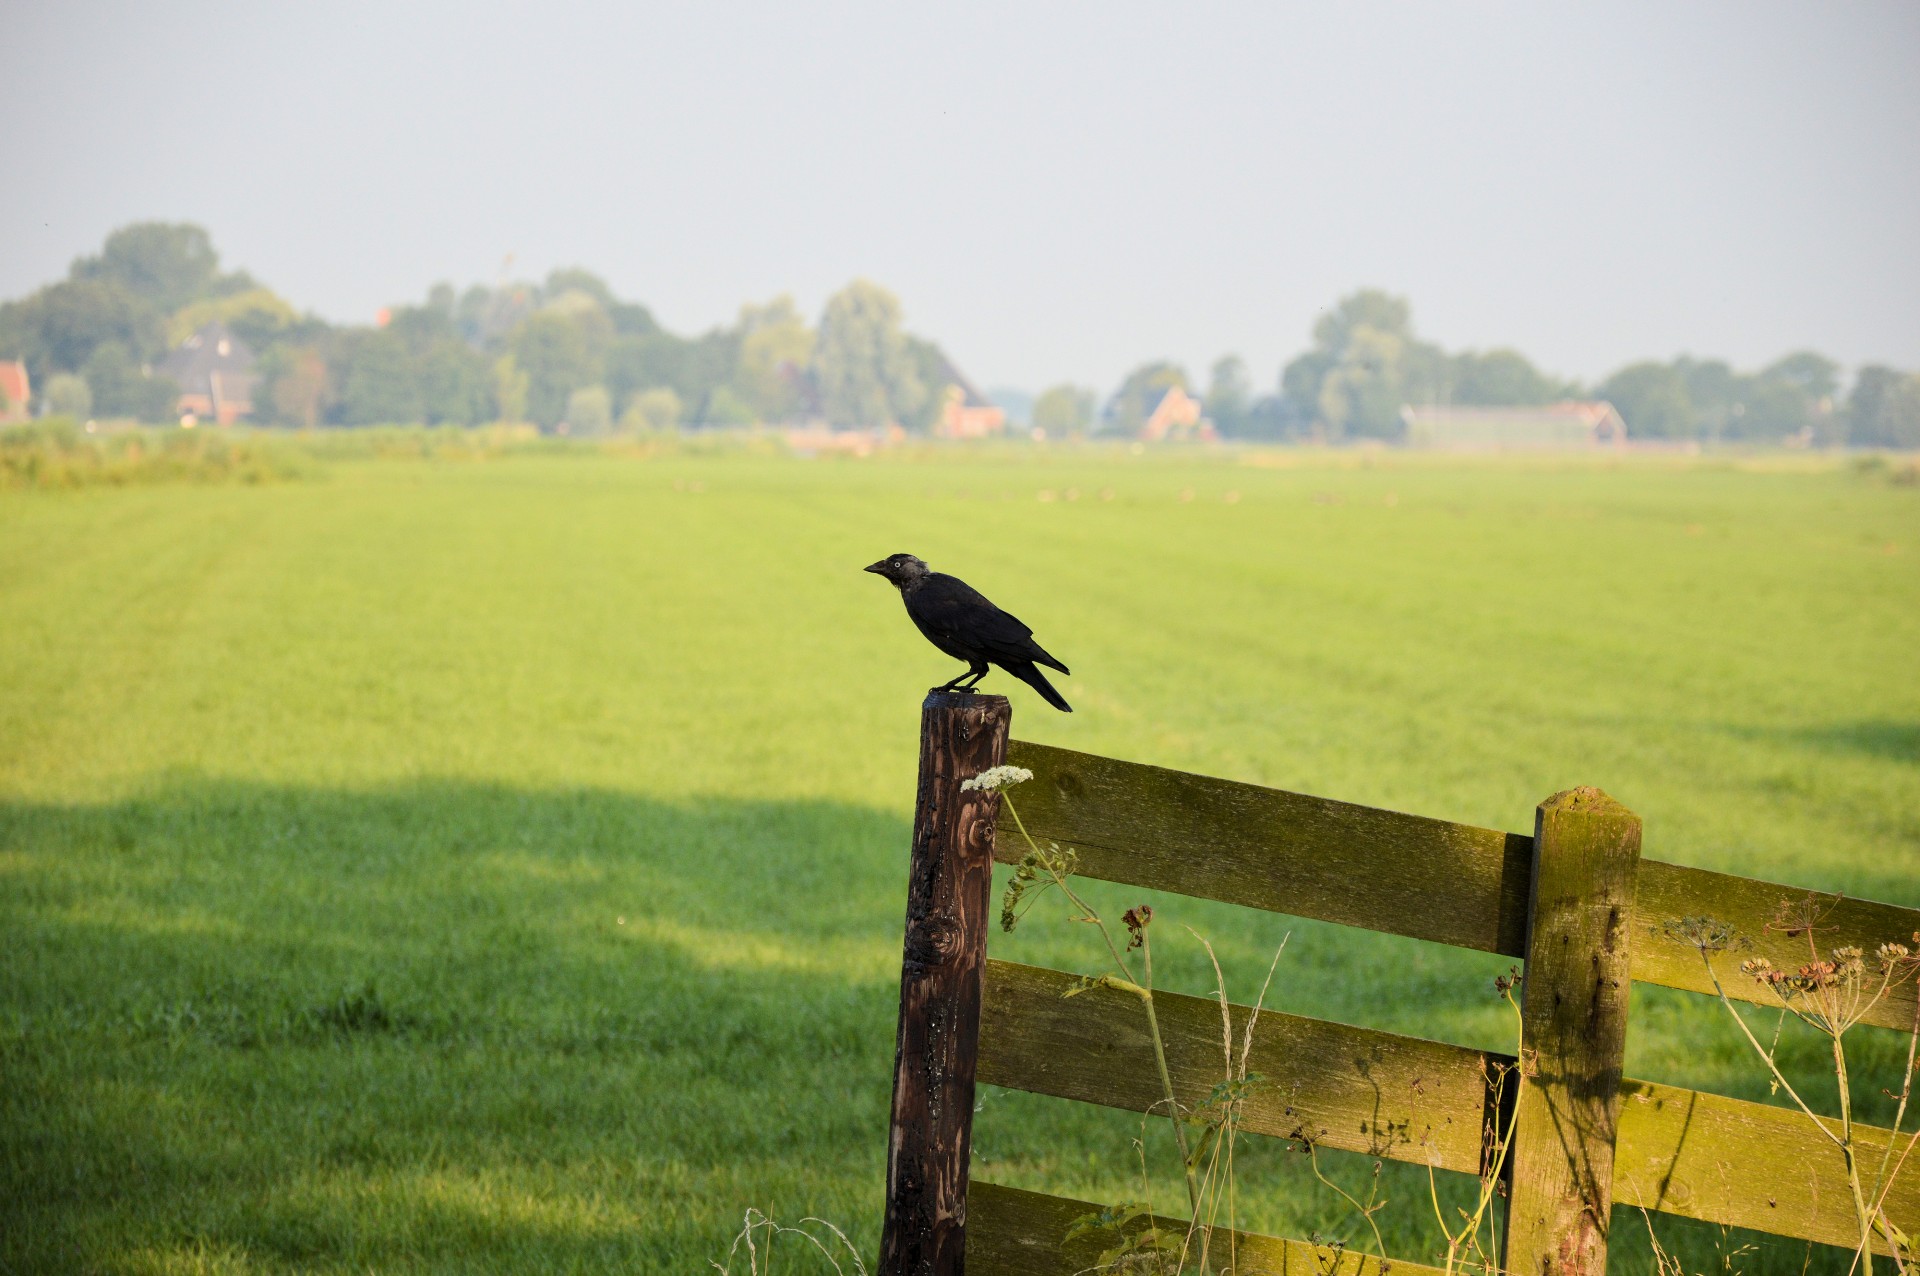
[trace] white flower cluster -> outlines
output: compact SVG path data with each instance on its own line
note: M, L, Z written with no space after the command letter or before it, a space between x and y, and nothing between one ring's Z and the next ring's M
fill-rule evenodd
M970 779L963 781L961 787L963 791L995 792L1005 789L1033 778L1033 773L1028 769L1007 765L1001 765L989 769Z

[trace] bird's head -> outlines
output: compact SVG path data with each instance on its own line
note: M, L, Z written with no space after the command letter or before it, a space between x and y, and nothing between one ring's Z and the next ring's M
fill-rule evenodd
M863 570L880 575L898 587L904 589L920 580L930 573L926 563L916 556L905 553L896 553L867 567Z

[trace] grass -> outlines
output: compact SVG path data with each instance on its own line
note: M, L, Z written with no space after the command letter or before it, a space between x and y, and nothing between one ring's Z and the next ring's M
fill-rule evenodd
M876 1241L918 697L951 673L861 565L901 548L955 570L1018 612L1074 667L1063 717L1014 684L1016 734L1052 743L1505 828L1529 828L1534 803L1571 783L1598 783L1646 819L1648 855L1920 906L1920 490L1817 461L1598 464L1270 454L1258 457L984 453L850 463L729 456L557 454L330 461L314 482L0 492L0 1272L696 1271L724 1253L747 1208L834 1219L870 1254ZM1160 986L1204 993L1212 974L1180 922L1213 938L1238 996L1250 997L1281 934L1294 930L1269 1005L1479 1045L1503 1045L1487 958L1149 895L1161 917ZM1132 1118L996 1091L982 1099L975 1171L995 1180L1107 1199L1127 1196ZM1766 1084L1711 1004L1638 989L1628 1065L1634 1075L1766 1098ZM1350 1235L1355 1226L1297 1156L1248 1139L1240 1170L1256 1227ZM1087 936L1039 911L996 953L1093 970ZM1433 1258L1423 1180L1389 1175L1386 1240L1406 1258ZM1877 1088L1897 1072L1892 1034L1875 1033L1864 1060ZM1802 1250L1775 1242L1747 1270L1799 1271ZM1787 1047L1796 1080L1822 1072L1812 1040ZM1718 1238L1661 1222L1703 1264ZM1366 1163L1326 1161L1356 1183Z

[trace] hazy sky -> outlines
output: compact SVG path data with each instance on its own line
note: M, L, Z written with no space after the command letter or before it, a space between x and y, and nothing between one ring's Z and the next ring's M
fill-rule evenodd
M1421 332L1450 346L1515 345L1555 372L1592 377L1633 358L1695 351L1754 365L1797 347L1920 368L1920 3L1567 5L695 4L134 5L13 0L5 9L0 297L52 280L114 227L136 219L189 219L209 227L227 265L246 267L302 307L354 322L441 279L493 282L510 252L518 276L583 263L682 332L730 321L741 302L790 291L810 313L850 276L868 275L901 295L910 327L938 339L978 382L1035 388L1067 378L1107 389L1135 362L1174 356L1199 374L1222 352L1244 354L1262 386L1302 346L1317 311L1359 284L1407 294Z

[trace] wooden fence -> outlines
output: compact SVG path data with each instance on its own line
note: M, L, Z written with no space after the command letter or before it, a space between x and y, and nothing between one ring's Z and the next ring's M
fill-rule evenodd
M1780 903L1807 891L1640 858L1640 821L1597 789L1572 789L1540 804L1531 837L1377 809L1009 740L1010 707L1002 696L934 694L924 702L881 1256L881 1276L942 1276L962 1272L1068 1276L1089 1266L1091 1247L1062 1244L1070 1220L1099 1206L968 1180L975 1081L1139 1112L1165 1102L1137 998L1101 989L1064 1000L1071 974L986 959L994 860L1018 862L1026 844L997 828L998 796L961 790L962 781L1006 760L1035 774L1015 795L1031 835L1077 852L1080 875L1502 954L1525 961L1521 1029L1528 1055L1509 1154L1504 1269L1547 1276L1602 1276L1611 1207L1620 1204L1845 1247L1857 1243L1857 1224L1840 1152L1800 1112L1622 1076L1630 982L1712 992L1698 950L1663 934L1668 919L1708 915L1733 924L1761 955L1792 969L1805 959L1804 944L1766 930ZM1283 1137L1307 1127L1326 1146L1477 1175L1491 1102L1488 1065L1513 1059L1426 1040L1269 1011L1258 1017L1249 1068L1272 1080L1244 1103L1243 1130ZM1196 1105L1221 1077L1218 1003L1161 992L1154 996L1176 1095ZM1828 896L1823 947L1905 940L1920 927L1920 910ZM1236 1244L1241 1272L1323 1272L1307 1242L1243 1235ZM1912 1166L1888 1196L1887 1215L1910 1235L1920 1230L1920 1166ZM1866 1022L1909 1030L1916 1014L1912 982L1877 1006ZM1891 1133L1855 1126L1855 1138L1875 1165ZM1750 979L1725 980L1729 996L1757 1002L1767 997ZM1348 1255L1340 1276L1376 1276L1377 1262ZM1394 1259L1392 1269L1410 1276L1434 1270Z

